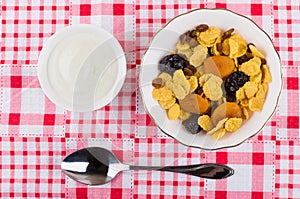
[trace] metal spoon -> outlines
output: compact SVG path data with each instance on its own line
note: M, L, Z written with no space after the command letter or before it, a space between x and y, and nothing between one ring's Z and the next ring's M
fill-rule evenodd
M207 164L202 164L183 166L139 166L134 166L121 163L115 156L113 153L103 148L97 147L89 147L77 151L71 154L65 158L61 164L61 168L68 176L74 180L84 184L91 185L101 185L110 182L120 171L131 170L153 170L166 171L189 174L195 176L211 179L219 179L226 178L234 174L234 170L231 168L225 165L209 163Z

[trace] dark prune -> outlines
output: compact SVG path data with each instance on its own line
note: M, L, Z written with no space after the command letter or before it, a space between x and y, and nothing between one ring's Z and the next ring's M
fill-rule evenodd
M225 88L226 92L235 92L247 82L249 81L249 76L248 76L244 73L240 71L235 71L237 72L234 72L230 75L229 75L225 81Z
M201 24L197 26L196 29L197 31L202 32L203 32L209 29L209 26L206 24Z
M165 72L171 74L173 74L176 70L185 68L188 64L187 60L184 59L184 57L178 54L171 54L162 58L159 62L159 69L161 72Z
M185 129L193 134L199 133L202 129L198 124L198 119L199 115L195 114L193 115L192 115L187 119L182 122L182 123L185 128Z

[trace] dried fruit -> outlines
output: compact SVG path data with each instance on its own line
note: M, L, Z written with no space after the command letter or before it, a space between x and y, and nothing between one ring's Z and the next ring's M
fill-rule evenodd
M182 123L186 130L192 133L193 134L199 133L202 129L198 124L198 119L199 115L192 115L187 119L182 122Z
M237 72L234 72L230 75L229 75L225 81L225 88L226 92L235 92L240 88L247 82L249 81L249 76L248 76L244 73L239 71L235 71Z
M198 114L202 114L206 112L208 110L209 106L208 100L197 94L188 94L184 99L179 101L180 106L184 111L193 113Z
M217 107L213 112L211 117L212 121L212 122L215 126L219 121L223 119L223 118L240 117L242 116L242 111L240 107L237 103L233 102L225 102Z
M152 82L152 86L156 88L161 88L163 85L163 80L160 78L155 78Z
M226 56L214 56L207 58L204 62L204 68L206 73L211 73L215 75L219 76L222 78L224 78L231 74L234 70L235 69L235 65L234 61L230 58Z
M187 60L186 60L181 56L177 54L171 54L162 58L159 63L159 70L163 72L170 73L168 74L173 74L176 70L185 68L188 64Z

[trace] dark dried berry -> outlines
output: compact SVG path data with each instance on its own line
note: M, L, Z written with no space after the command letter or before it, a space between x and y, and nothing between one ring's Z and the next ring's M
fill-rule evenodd
M159 69L161 72L165 72L171 74L173 74L176 70L185 68L188 64L187 60L184 59L184 57L178 54L171 54L162 58L159 63Z
M185 32L184 34L180 35L179 39L181 43L182 43L186 42L187 36Z
M197 36L197 32L199 31L195 30L191 30L189 36L192 38L196 38Z
M236 92L226 92L226 101L229 102L235 102L236 100Z
M261 58L261 65L263 65L267 64L267 62L265 58Z
M187 67L186 67L183 69L184 75L191 76L194 74L192 70Z
M231 35L234 31L234 29L232 28L223 33L222 38L222 40L224 40L230 37Z
M235 71L237 72L234 72L230 75L229 75L225 81L225 88L226 92L235 92L247 82L249 81L249 76L240 71Z
M182 122L182 123L186 130L192 133L193 134L199 133L202 129L198 124L198 119L199 115L198 115L194 114L196 115L192 115L187 119Z
M152 86L156 88L161 88L163 86L163 82L162 78L155 78L152 82Z
M208 47L208 56L214 56L213 52L212 51L212 47Z
M218 52L222 52L222 50L223 48L221 43L216 43L216 48Z
M237 58L239 66L240 65L243 63L248 61L254 57L246 54L245 54L242 56Z
M201 95L203 92L203 90L201 86L198 86L194 92L196 94L197 94Z
M209 26L206 24L201 24L197 26L196 29L197 31L202 32L203 32L209 29Z

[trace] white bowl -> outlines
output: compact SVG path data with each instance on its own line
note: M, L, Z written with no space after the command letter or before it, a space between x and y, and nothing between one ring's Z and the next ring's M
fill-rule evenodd
M84 24L79 25L74 25L61 29L48 39L40 54L38 62L38 77L43 91L52 102L70 111L84 112L98 109L106 105L113 100L120 90L124 82L126 74L126 61L124 53L118 41L109 33L102 29L92 25Z
M148 49L145 53L142 60L142 64L139 76L139 84L145 108L156 124L163 132L172 137L181 143L188 146L201 148L207 150L213 150L236 146L240 144L244 141L260 132L261 130L273 114L277 106L282 87L282 80L281 63L280 58L269 36L258 26L250 19L228 10L220 9L197 9L176 17L171 21L155 35ZM180 35L200 24L207 24L210 26L215 26L225 30L232 28L246 39L247 42L256 44L254 45L263 52L266 58L273 80L269 85L269 88L262 111L254 113L238 130L233 133L226 133L224 137L217 141L212 139L211 135L200 133L194 135L186 131L181 124L181 120L172 121L168 119L166 113L152 96L152 92L153 88L151 82L159 74L158 63L161 58L174 50Z

